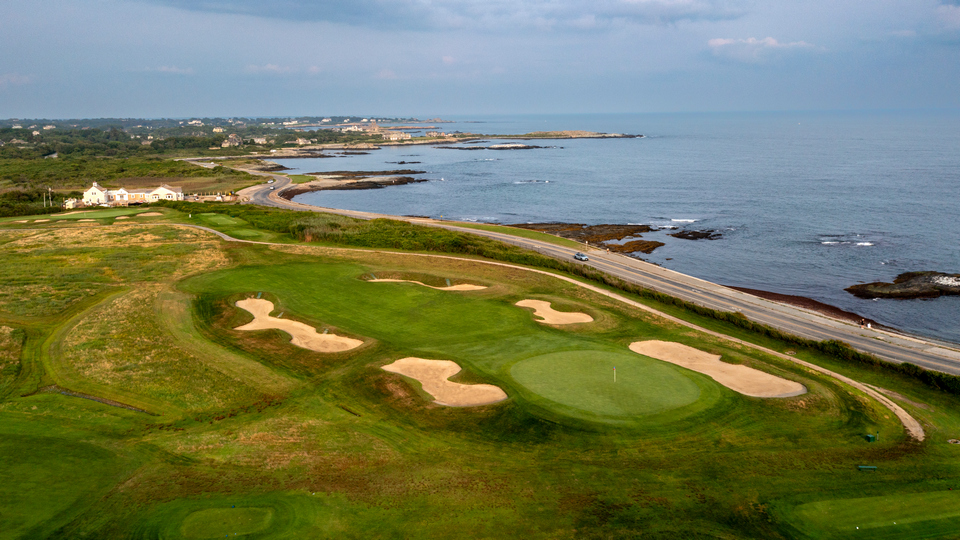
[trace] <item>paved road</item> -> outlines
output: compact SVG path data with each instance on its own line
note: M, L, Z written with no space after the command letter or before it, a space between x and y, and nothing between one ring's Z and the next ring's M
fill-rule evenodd
M909 362L926 368L960 375L960 345L941 342L874 329L870 330L862 329L857 325L829 318L811 311L766 300L626 256L586 247L578 248L590 256L590 261L583 263L629 282L707 307L723 311L738 311L753 321L768 325L789 333L816 340L841 340L860 350L894 362ZM329 212L363 219L390 218L493 238L564 260L571 260L576 249L510 235L458 226L456 222L450 222L419 218L409 218L363 212L318 207L291 202L276 195L291 183L287 177L268 173L253 173L276 180L273 184L263 184L243 190L240 194L255 204L306 211Z

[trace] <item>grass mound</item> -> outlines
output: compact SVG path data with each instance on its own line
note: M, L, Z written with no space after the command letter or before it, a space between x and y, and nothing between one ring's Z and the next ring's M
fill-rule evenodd
M239 536L261 532L269 528L273 520L275 512L272 508L246 507L244 508L211 508L194 512L188 515L181 525L181 531L184 537L190 539L196 539L219 538L229 536Z
M661 363L614 352L580 350L541 355L515 364L511 369L511 376L531 392L562 407L608 419L627 419L639 416L655 415L690 405L698 401L701 396L700 387L692 380L670 366ZM616 382L613 380L616 367Z

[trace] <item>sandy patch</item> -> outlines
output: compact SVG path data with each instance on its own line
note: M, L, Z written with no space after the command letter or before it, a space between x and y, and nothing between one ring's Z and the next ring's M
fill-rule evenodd
M284 331L292 336L291 343L297 346L318 352L327 353L342 352L356 348L363 344L363 341L333 334L322 334L317 332L315 328L303 323L295 321L270 317L269 313L275 308L272 302L262 299L249 298L237 302L236 306L253 314L255 320L250 323L236 328L236 330L253 330L276 329Z
M551 303L544 301L527 299L516 303L517 307L534 308L534 315L541 318L538 322L556 325L584 323L591 322L594 320L590 315L579 312L560 312L551 308Z
M147 217L162 216L163 214L164 213L156 212L147 212L145 213L135 214L134 218L135 217Z
M412 357L406 357L381 368L385 370L418 380L422 384L423 390L432 395L435 399L434 403L441 405L463 407L485 405L503 401L508 397L504 391L498 387L487 384L466 385L452 382L447 379L461 371L461 367L457 363L447 360L430 360Z
M18 220L16 221L14 222L16 223L28 223L28 220Z
M34 220L34 223L39 223L48 222L51 220L47 219L37 219L39 220Z
M428 285L418 281L411 280L389 279L372 279L367 282L405 282L418 284L433 289L445 291L474 291L488 288L485 286L476 285L470 284L462 284L445 287L436 287Z
M124 220L129 219L129 216L119 216L114 219L116 220Z
M93 219L79 219L78 222L94 222L97 220Z
M768 398L779 397L790 397L806 393L806 389L802 384L775 376L743 365L728 364L720 361L720 355L714 355L679 343L651 340L632 343L629 347L631 351L660 360L672 363L709 376L719 383L735 391L748 396Z

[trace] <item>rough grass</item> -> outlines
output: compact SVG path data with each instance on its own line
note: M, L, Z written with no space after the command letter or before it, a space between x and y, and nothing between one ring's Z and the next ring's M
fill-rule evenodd
M82 299L125 284L174 280L188 274L216 267L226 261L218 246L219 241L200 231L172 226L142 227L134 225L117 225L107 229L86 227L54 228L26 231L0 231L0 247L3 251L3 261L0 267L0 313L29 317L48 316L61 312Z
M261 393L254 381L238 379L218 369L217 365L198 355L166 330L160 316L159 285L143 285L104 304L85 314L56 347L53 360L59 381L62 386L137 406L144 404L149 411L221 409L257 398Z

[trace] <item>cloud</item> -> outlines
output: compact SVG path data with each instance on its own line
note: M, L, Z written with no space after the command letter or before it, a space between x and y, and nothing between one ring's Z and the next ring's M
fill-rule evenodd
M194 68L180 68L176 66L161 66L154 69L147 70L149 71L154 71L160 73L178 75L191 75L195 73Z
M960 30L960 5L946 3L937 7L936 16L939 24L942 29L948 31L953 31Z
M258 0L235 0L228 2L212 0L140 0L188 10L246 15L300 21L322 21L356 26L404 30L475 29L498 31L531 28L549 29L553 28L594 29L626 24L672 24L683 21L736 19L744 15L747 0L433 0L354 0L342 2L323 0L275 0L269 3Z
M788 51L811 50L816 49L815 45L802 41L782 43L771 37L761 39L751 38L741 39L717 38L708 40L708 45L714 56L724 59L747 63L762 63L778 55Z
M19 73L5 73L0 75L0 88L5 88L9 86L19 86L28 84L33 80L30 76L18 74Z
M281 66L276 64L268 63L269 64L259 65L250 64L244 67L244 72L251 74L286 74L294 71L292 67L286 66Z

